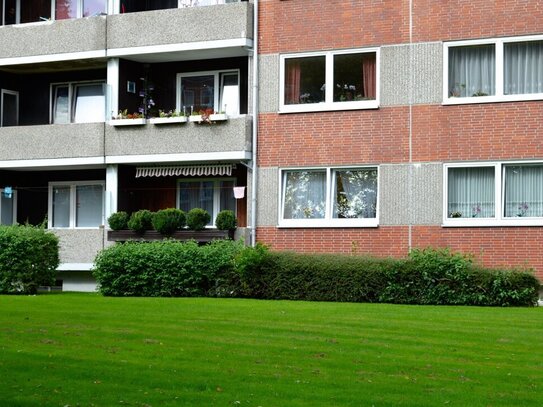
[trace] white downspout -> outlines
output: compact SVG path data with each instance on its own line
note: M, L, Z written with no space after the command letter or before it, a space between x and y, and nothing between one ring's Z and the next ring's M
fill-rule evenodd
M253 123L252 132L252 163L251 204L251 246L256 246L256 227L257 197L257 146L258 124L258 97L259 80L258 57L258 37L259 33L258 26L258 0L254 0L254 11L253 34L253 84L252 99L253 97L252 108Z

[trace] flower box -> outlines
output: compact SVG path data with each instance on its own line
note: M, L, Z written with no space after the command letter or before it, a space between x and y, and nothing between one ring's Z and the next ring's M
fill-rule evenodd
M189 122L194 122L198 123L202 122L202 115L193 115L189 116Z
M170 124L185 123L188 121L186 116L180 116L178 117L164 117L152 118L147 121L152 124L157 125L166 124Z
M214 122L217 121L226 121L227 119L227 115L225 114L213 114L209 116L210 121Z
M200 231L184 230L176 231L169 235L163 235L156 231L152 230L146 231L142 233L138 233L132 230L120 230L116 231L110 230L107 233L107 237L108 241L122 242L127 241L153 241L166 239L168 238L181 241L194 240L199 243L206 243L216 239L233 239L234 235L234 231L229 231L213 229L205 229Z
M124 126L141 125L145 125L146 123L146 119L144 118L139 118L137 119L114 119L110 120L109 124L112 126Z

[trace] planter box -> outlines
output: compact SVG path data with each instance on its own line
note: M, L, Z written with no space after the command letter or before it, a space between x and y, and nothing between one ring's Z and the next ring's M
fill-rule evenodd
M190 122L194 122L198 123L202 122L202 115L190 115L192 116L188 116Z
M209 115L209 120L212 122L226 121L227 119L227 115L225 114L213 114ZM203 122L202 115L192 115L190 116L189 117L189 121L192 122L201 123Z
M206 243L216 239L233 239L234 231L226 231L214 229L207 229L200 231L193 231L187 230L177 231L170 235L163 235L156 231L146 231L141 234L131 230L107 231L107 237L108 241L122 242L127 241L155 241L170 238L181 241L194 240L200 243Z
M156 125L169 124L175 124L184 123L188 122L187 117L183 116L181 117L160 118L154 118L148 119L149 123Z
M109 121L110 126L124 126L141 125L145 125L146 123L146 119L144 118L140 118L142 119L114 119Z

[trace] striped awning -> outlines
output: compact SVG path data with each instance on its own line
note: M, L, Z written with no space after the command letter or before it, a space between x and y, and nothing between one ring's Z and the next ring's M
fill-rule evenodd
M143 177L153 177L176 176L230 176L232 172L233 164L206 164L204 165L172 166L159 166L137 167L136 172L136 178Z

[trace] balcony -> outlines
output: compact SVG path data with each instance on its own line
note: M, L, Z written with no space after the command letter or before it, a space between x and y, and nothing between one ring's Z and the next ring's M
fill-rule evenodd
M105 154L107 163L132 163L143 162L194 161L214 159L227 159L238 160L250 158L251 144L251 127L252 121L250 116L243 115L235 118L231 118L224 122L213 124L200 124L192 123L161 125L148 124L136 126L106 126Z

